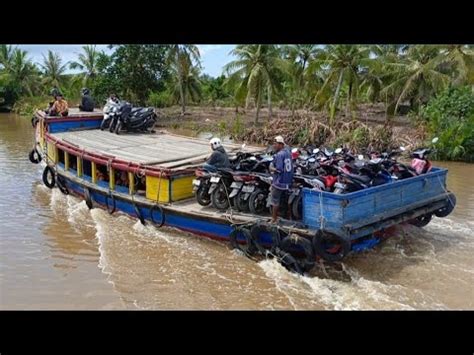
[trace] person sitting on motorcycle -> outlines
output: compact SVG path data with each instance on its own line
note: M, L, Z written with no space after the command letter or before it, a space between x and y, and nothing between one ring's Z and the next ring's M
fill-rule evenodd
M60 94L56 95L56 100L50 110L49 114L52 116L62 116L64 117L68 115L68 104L61 93L58 93Z
M293 180L293 166L291 152L286 146L282 136L275 137L273 146L276 153L274 156L269 168L273 178L270 193L270 203L272 207L272 224L277 222L279 206L283 196L289 189Z
M230 168L230 162L227 154L219 138L212 138L209 143L213 152L207 161L203 165L203 169L213 172L217 171L218 168Z
M81 103L79 106L79 110L81 111L88 112L93 112L94 110L94 102L90 94L90 90L87 88L82 88L81 92L82 96Z

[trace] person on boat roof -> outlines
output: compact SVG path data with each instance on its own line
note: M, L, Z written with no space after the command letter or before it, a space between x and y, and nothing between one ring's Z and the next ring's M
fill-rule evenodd
M215 171L219 168L230 168L230 162L227 154L219 138L212 138L209 143L213 152L207 161L203 164L203 168L209 171Z
M56 100L50 110L49 114L52 116L62 116L64 117L68 115L68 104L66 100L64 100L63 96L60 92L55 98Z
M90 94L90 90L87 88L82 88L81 93L82 98L81 100L81 104L79 105L79 109L80 111L89 112L93 112L94 110L94 101L91 96Z
M273 146L276 153L270 166L269 169L272 174L271 197L270 203L272 207L272 223L276 223L278 216L278 211L283 195L287 193L291 185L293 178L293 168L292 157L289 149L285 145L284 138L280 136L275 137Z

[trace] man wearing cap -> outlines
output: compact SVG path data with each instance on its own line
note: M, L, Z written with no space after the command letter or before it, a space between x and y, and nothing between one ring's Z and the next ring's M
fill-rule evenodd
M287 147L285 147L285 143L282 136L277 136L275 138L273 147L276 153L274 156L273 161L269 168L273 178L271 189L270 203L272 206L272 223L276 223L281 199L284 193L289 190L293 179L293 169L291 153Z

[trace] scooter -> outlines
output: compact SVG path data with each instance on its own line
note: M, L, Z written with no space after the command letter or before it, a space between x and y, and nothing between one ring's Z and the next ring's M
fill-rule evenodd
M411 156L413 159L411 163L411 166L415 171L418 175L424 174L432 170L432 164L428 159L428 155L433 151L429 148L422 148L424 149L419 149L413 152L412 152ZM439 139L438 137L434 137L432 141L433 144L437 143Z
M157 118L156 114L152 107L146 108L133 108L129 103L125 103L120 106L118 119L114 132L119 135L122 129L129 132L139 132L137 131L146 132L152 130L156 122Z
M112 127L112 123L116 121L117 116L120 103L109 98L106 103L103 109L104 116L100 127L101 130Z

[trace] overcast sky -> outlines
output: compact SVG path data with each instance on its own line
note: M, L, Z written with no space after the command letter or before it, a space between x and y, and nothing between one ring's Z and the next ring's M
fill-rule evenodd
M221 75L223 66L233 58L229 53L236 45L198 45L200 52L203 69L203 73L205 73L215 77ZM27 51L34 62L42 62L43 56L47 54L48 48L60 54L64 62L69 61L76 60L78 55L81 51L82 45L18 45L18 47ZM107 49L107 45L97 45L97 48L104 51L109 54L114 50Z

